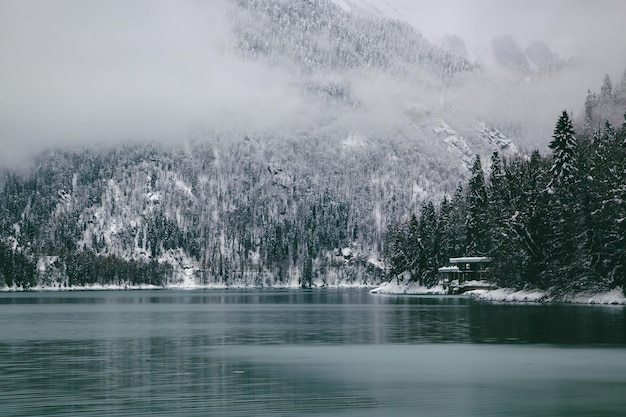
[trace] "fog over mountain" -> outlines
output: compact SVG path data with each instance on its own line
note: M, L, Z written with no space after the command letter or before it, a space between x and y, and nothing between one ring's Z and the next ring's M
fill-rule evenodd
M485 107L494 113L502 112L507 117L523 124L528 133L520 139L532 146L545 147L554 126L554 115L564 108L581 115L586 89L597 90L604 75L609 74L613 80L619 80L626 65L626 32L622 23L622 17L626 12L626 4L609 0L602 0L597 2L558 0L543 1L535 0L521 2L488 0L453 0L431 1L389 0L402 15L430 39L435 41L454 34L465 42L470 60L477 60L490 70L490 79L499 79L499 88L491 90L484 99ZM511 37L526 54L536 52L536 41L546 45L563 60L572 64L558 74L521 85L511 81L509 74L503 73L493 54L493 40L507 36Z
M0 52L4 58L0 73L0 136L3 164L14 160L14 156L60 144L107 143L141 139L173 141L185 140L194 128L258 130L315 124L325 116L315 100L303 94L301 86L310 81L288 61L253 59L240 53L236 29L247 18L236 2L94 1L61 0L56 2L11 0L0 3ZM369 19L395 18L406 21L435 42L446 34L457 35L467 43L469 62L491 60L479 52L498 36L511 35L524 48L536 40L543 40L563 59L575 58L577 64L556 76L524 84L514 77L485 70L457 82L445 91L432 79L412 79L406 71L402 78L384 68L371 72L367 64L355 66L348 71L327 68L318 70L314 77L349 83L358 99L376 108L376 125L394 124L401 110L416 103L436 110L441 104L459 106L477 119L494 121L498 126L519 125L525 129L516 139L532 146L545 146L546 129L562 107L579 112L586 88L594 88L606 72L618 79L626 60L619 52L625 50L623 29L617 19L624 6L607 1L593 3L556 0L518 5L492 1L413 2L402 0L344 0L334 2L342 9Z
M586 91L602 88L601 95L588 97L584 121L591 129L605 114L618 119L624 88L614 64L619 60L620 26L606 25L606 46L615 48L609 61L596 58L583 48L573 55L551 36L530 41L518 31L500 32L509 14L495 20L499 5L478 2L469 17L489 16L495 22L483 52L473 38L454 31L453 17L467 8L459 3L421 3L421 8L399 0L339 0L95 1L62 0L56 1L7 1L0 3L0 169L0 286L73 286L97 283L215 285L369 285L384 276L391 230L426 203L452 196L467 177L477 154L487 170L492 152L508 157L547 147L557 115L565 108L582 115ZM423 34L416 19L423 15L441 23L442 38ZM615 94L603 76L607 71L616 82ZM582 32L575 26L569 27L574 38Z

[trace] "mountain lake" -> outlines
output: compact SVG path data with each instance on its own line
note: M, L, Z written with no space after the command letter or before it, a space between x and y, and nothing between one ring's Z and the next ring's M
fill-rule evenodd
M626 411L626 307L559 304L504 304L480 302L464 297L374 295L363 289L255 290L188 290L88 291L0 293L0 415L9 416L439 416L618 416Z

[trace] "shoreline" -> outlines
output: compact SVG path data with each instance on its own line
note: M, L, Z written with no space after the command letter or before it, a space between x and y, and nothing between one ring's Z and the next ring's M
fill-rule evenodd
M9 287L5 286L0 288L0 293L55 292L97 291L132 291L155 290L161 290L165 291L172 290L178 290L182 291L189 290L236 290L283 289L296 290L300 289L304 290L325 289L371 289L376 286L370 285L340 285L314 286L310 288L306 288L299 286L288 285L266 286L226 285L215 284L199 285L173 285L159 286L146 284L134 285L105 285L96 284L91 285L67 287L55 286L36 286L26 289L19 287Z
M518 290L511 288L496 288L494 289L477 289L454 295L473 299L479 301L507 303L528 303L547 304L554 303L600 305L626 305L626 297L620 287L604 292L582 292L574 294L555 295L539 290ZM133 291L156 290L162 291L225 290L310 290L296 285L268 286L223 285L219 284L195 285L176 285L158 286L146 284L134 285L91 285L71 287L51 286L37 286L26 289L19 287L0 287L0 293L60 292L95 291ZM309 289L329 289L333 290L346 289L369 289L369 293L376 295L406 295L441 296L450 295L442 285L431 287L422 286L415 282L400 283L392 282L386 282L378 286L366 285L338 285L316 286Z
M545 291L537 290L518 290L510 288L498 288L494 289L478 289L468 291L460 295L480 301L510 303L537 303L546 304L553 303L601 305L626 305L626 297L621 288L616 288L609 291L593 293L591 292L582 292L574 294L553 295ZM387 282L378 287L371 290L370 293L374 294L397 295L448 295L442 285L432 287L419 286L416 282L403 283Z

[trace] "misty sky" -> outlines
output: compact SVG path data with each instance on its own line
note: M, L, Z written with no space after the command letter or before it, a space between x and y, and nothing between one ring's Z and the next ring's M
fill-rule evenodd
M6 164L27 152L58 144L106 142L134 139L168 139L185 137L195 125L209 125L221 128L245 127L251 129L278 126L306 116L307 106L298 93L288 70L242 60L224 50L230 41L229 27L223 13L222 1L108 0L0 0L0 164ZM587 88L598 90L604 74L609 73L617 83L626 65L626 30L622 20L626 13L626 2L613 1L551 0L502 1L490 0L377 0L392 3L404 17L432 40L448 33L464 37L470 49L485 47L494 36L512 34L524 46L534 39L544 39L562 58L577 57L581 62L578 72L566 80L574 93L568 95L557 90L547 90L552 96L564 94L561 107L578 110Z
M619 65L623 68L626 63L626 30L623 24L623 18L626 14L626 2L611 0L524 0L381 0L392 4L428 37L433 39L448 34L460 35L471 46L478 47L488 44L493 37L509 34L514 36L524 47L534 40L544 40L564 59L572 56L609 59L610 55L621 55L610 60L609 66Z

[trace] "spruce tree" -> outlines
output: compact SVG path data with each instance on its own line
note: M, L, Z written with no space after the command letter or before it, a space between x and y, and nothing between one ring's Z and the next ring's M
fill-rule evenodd
M593 126L594 120L594 112L599 102L599 98L597 94L592 92L588 89L587 96L585 102L585 113L583 129L583 134L591 134L594 128Z
M421 276L420 264L421 264L426 256L423 249L417 216L414 213L410 218L407 230L406 250L407 268L406 270L410 272L411 281L416 281L420 280Z
M497 151L494 151L491 157L491 165L487 190L488 198L488 229L489 241L491 246L489 255L498 255L492 256L493 260L490 267L499 278L501 282L505 282L508 286L516 271L513 269L514 263L512 259L520 250L511 236L509 227L509 220L512 216L511 209L507 187L507 180L504 170L503 163Z
M454 232L455 234L453 212L454 208L453 204L446 195L442 200L439 211L438 222L439 250L437 257L439 265L447 264L448 259L455 256L455 239Z
M502 162L497 151L494 151L491 157L491 165L489 177L489 184L487 188L489 213L489 223L491 231L492 241L492 245L499 246L493 240L502 234L500 230L502 221L507 215L507 200L506 179L503 168Z
M576 142L574 129L569 114L564 110L558 120L554 131L553 138L549 145L553 152L552 165L550 169L551 179L548 187L550 193L554 193L554 188L564 186L572 183L576 175L576 165L575 161L576 155Z
M619 130L614 135L614 139L605 144L606 148L605 157L597 164L603 167L607 176L604 180L603 187L605 191L604 196L600 201L600 207L596 214L601 221L601 228L599 232L601 239L601 265L606 276L609 281L609 286L619 286L626 292L626 247L626 197L626 114L624 114L625 122ZM608 139L613 137L613 131L605 129L602 139Z
M392 278L395 277L399 283L404 272L409 272L411 280L417 280L419 276L416 270L418 266L419 261L422 256L421 244L419 236L419 223L415 214L413 214L408 222L397 228L393 233L393 240L391 259L391 269L390 273Z
M438 234L438 224L436 212L434 205L431 200L422 205L418 232L420 239L420 252L419 268L420 280L423 284L428 286L435 283L435 279L436 271L440 261L437 257L439 250L439 246L440 238Z
M547 264L545 280L561 288L571 288L576 281L574 269L579 266L575 259L578 245L577 239L579 230L578 218L580 203L576 190L580 184L577 142L571 120L567 112L563 111L557 122L552 141L549 146L553 150L552 163L549 173L551 178L547 190L550 196L548 216L549 228L549 236L547 242Z
M614 93L615 95L616 104L622 106L626 106L626 67L625 69L619 84L617 86Z
M576 198L572 201L574 214L572 227L575 239L576 262L571 268L577 280L576 285L588 287L600 281L600 274L602 274L599 245L600 241L601 218L596 215L600 203L606 194L604 168L602 163L598 164L605 142L601 137L594 141L587 137L583 136L578 141L577 171L579 174L576 183Z
M613 85L610 77L606 74L601 89L599 103L600 116L601 120L606 120L610 118L614 112L615 104L615 96L613 90Z
M608 74L606 74L603 81L600 92L600 98L603 99L610 99L613 93L613 87L612 82Z
M398 283L400 282L402 272L406 269L406 264L405 247L406 243L405 232L401 225L390 233L392 237L393 241L391 245L391 253L389 259L390 268L389 273L390 279L396 278Z
M451 206L449 222L450 228L448 231L448 239L451 244L452 254L451 252L450 257L454 257L463 256L467 251L467 238L466 227L468 208L463 186L459 184L451 201Z
M466 223L467 243L467 247L468 255L476 256L479 255L486 255L490 249L490 245L488 235L488 201L484 175L481 162L479 155L476 155L471 172L471 177L468 184L467 202L468 210Z

